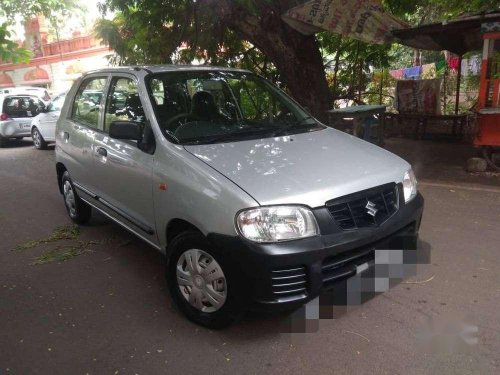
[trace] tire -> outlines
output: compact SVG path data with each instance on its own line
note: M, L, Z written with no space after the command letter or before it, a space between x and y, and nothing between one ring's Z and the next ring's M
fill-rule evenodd
M5 137L0 136L0 148L6 147L7 146L9 141L8 138L3 138Z
M68 213L69 217L77 224L85 224L90 220L91 216L91 206L90 206L79 198L73 184L67 171L65 171L63 175L61 180L62 184L63 192L64 203Z
M38 150L43 150L47 149L47 144L40 132L36 127L33 127L32 132L31 131L34 147Z
M187 318L195 323L209 328L220 329L228 326L238 319L242 314L244 310L236 289L236 284L232 282L231 270L224 262L223 256L217 256L206 239L201 233L194 231L189 231L182 233L173 239L167 250L167 254L170 254L167 262L166 277L171 296L179 309ZM196 269L188 265L190 259L195 259L199 255ZM208 274L205 270L212 270Z
M493 157L494 152L494 148L489 146L482 146L481 150L483 158L485 159L487 163L492 169L496 171L500 171L500 165L495 164Z

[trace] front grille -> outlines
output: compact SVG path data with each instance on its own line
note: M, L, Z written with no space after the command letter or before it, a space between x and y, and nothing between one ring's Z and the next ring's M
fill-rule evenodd
M397 211L399 207L397 185L393 183L366 190L326 202L326 206L338 226L342 229L347 230L360 228L377 226L383 223Z
M350 277L356 274L356 267L364 263L374 260L375 249L371 248L363 248L350 251L325 259L322 264L322 278L323 286L328 286L328 285Z
M272 290L275 297L280 300L287 299L294 297L301 297L307 295L307 282L305 266L295 267L296 268L275 270L271 272L272 284Z

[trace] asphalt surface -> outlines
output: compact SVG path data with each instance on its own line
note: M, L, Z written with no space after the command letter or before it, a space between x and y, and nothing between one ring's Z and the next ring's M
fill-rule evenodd
M0 151L0 374L190 374L194 373L217 374L389 373L394 374L500 374L500 275L498 271L500 247L500 187L497 179L485 185L456 184L448 176L445 182L427 176L420 189L427 201L420 238L432 247L431 265L419 267L418 274L388 291L332 320L321 320L317 328L308 333L286 333L288 317L251 316L224 331L212 331L195 325L183 318L170 301L163 273L164 261L160 254L98 214L88 226L81 227L78 239L57 241L21 251L13 251L17 245L48 237L57 226L70 224L57 188L53 150L37 151L25 140ZM33 265L37 257L60 246L75 244L89 250L64 262Z

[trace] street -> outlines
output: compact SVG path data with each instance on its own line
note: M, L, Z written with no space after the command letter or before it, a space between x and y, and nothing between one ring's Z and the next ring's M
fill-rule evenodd
M131 374L176 373L265 374L340 373L441 374L500 373L500 275L498 268L500 245L500 187L497 180L486 184L474 184L473 178L455 183L448 174L444 182L427 173L419 187L426 201L420 239L431 247L431 264L419 266L416 275L360 306L353 307L338 319L321 320L315 332L288 334L285 329L287 316L250 316L225 330L213 331L195 325L184 318L173 305L169 297L164 276L164 259L160 254L103 216L95 214L89 225L45 241L57 227L71 225L57 187L53 146L46 151L36 151L29 140L14 143L0 152L0 374ZM63 246L67 248L67 260L59 262L54 253Z

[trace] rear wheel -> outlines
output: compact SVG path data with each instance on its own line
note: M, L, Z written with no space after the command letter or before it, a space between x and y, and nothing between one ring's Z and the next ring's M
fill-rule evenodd
M33 127L32 132L32 136L34 147L39 150L42 150L47 149L47 144L40 132L36 127Z
M217 259L208 242L202 234L194 231L189 231L178 235L169 246L168 252L170 256L167 267L167 280L171 295L178 307L191 321L204 326L217 329L226 327L238 318L243 310L237 295L236 286L231 283L230 270L224 268L223 259Z
M77 194L73 184L67 171L65 171L62 177L62 184L64 201L68 214L73 221L78 224L83 224L89 221L91 217L91 208L88 204L81 200Z

